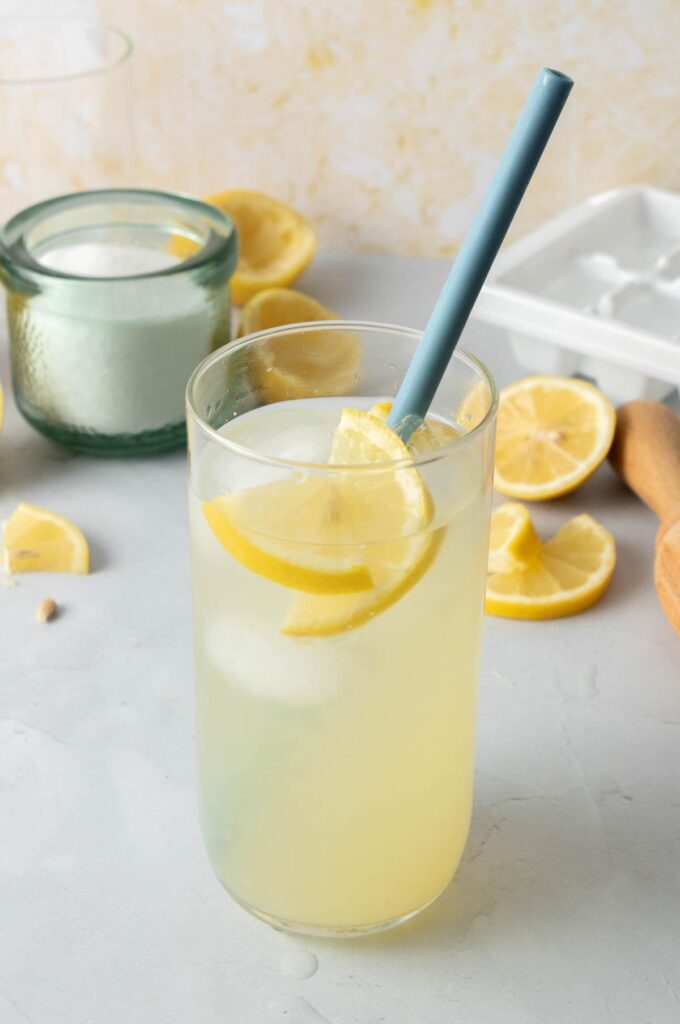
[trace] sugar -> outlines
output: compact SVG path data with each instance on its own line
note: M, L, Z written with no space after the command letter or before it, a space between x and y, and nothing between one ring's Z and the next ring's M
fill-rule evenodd
M162 289L151 279L135 276L157 272L181 262L175 254L157 249L134 245L82 242L45 251L37 257L44 266L80 277L101 280L96 284L50 281L43 293L31 298L17 314L15 353L16 375L35 409L51 422L102 435L137 434L176 425L184 419L184 391L192 370L218 343L218 304L190 274L179 275ZM118 278L121 283L107 281L103 278Z
M113 244L80 243L51 250L39 257L39 262L48 268L75 275L94 278L111 277L127 277L160 271L181 262L180 258L169 252L129 245Z

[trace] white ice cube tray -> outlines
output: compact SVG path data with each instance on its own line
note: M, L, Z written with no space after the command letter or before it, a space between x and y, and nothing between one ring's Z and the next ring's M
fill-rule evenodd
M532 373L579 374L594 380L616 403L635 398L663 399L680 384L680 194L638 186L603 192L545 224L501 253L474 310L480 319L505 329L518 363Z

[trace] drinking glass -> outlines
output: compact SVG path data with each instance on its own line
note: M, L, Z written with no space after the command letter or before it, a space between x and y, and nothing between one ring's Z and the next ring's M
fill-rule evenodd
M383 416L401 381L421 335L417 331L396 326L354 322L319 322L264 331L215 352L197 368L188 386L188 417L197 733L201 823L209 858L222 885L240 904L275 927L317 935L349 935L380 930L402 922L430 904L448 884L459 863L468 835L472 803L477 676L486 573L496 400L494 381L473 355L457 351L432 404L432 430L443 444L397 460L359 465L330 465L325 453L343 408L351 407ZM371 566L372 587L357 594L300 593L304 570L317 570L339 554L292 533L284 508L298 493L303 518L318 495L341 494L355 517L345 561ZM422 530L403 534L386 494L410 494L405 506L423 504ZM225 497L230 506L263 510L273 524L268 536L247 516L216 527ZM344 345L353 358L350 375L338 363L319 377L319 353L332 345L340 360ZM282 354L298 367L287 392L279 363ZM329 498L328 515L343 515Z
M4 145L0 165L0 220L4 220L24 207L50 196L90 188L113 187L132 184L136 169L131 70L132 43L119 29L95 20L73 17L7 17L0 18L0 131Z

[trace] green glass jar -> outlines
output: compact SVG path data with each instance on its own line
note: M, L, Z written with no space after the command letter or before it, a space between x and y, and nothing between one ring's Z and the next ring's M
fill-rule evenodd
M105 455L130 455L160 452L185 443L184 394L191 371L207 354L231 340L230 278L236 266L238 248L235 228L229 218L212 206L180 194L122 189L84 192L52 199L28 208L11 219L0 233L0 274L7 291L13 386L20 412L41 433L74 450Z

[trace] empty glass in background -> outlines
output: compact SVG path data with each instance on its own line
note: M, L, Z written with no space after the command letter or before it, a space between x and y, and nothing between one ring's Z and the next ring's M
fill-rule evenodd
M120 30L97 21L72 17L4 17L0 19L0 136L3 142L0 157L0 222L40 199L90 188L113 187L133 184L136 166L131 69L132 43Z

